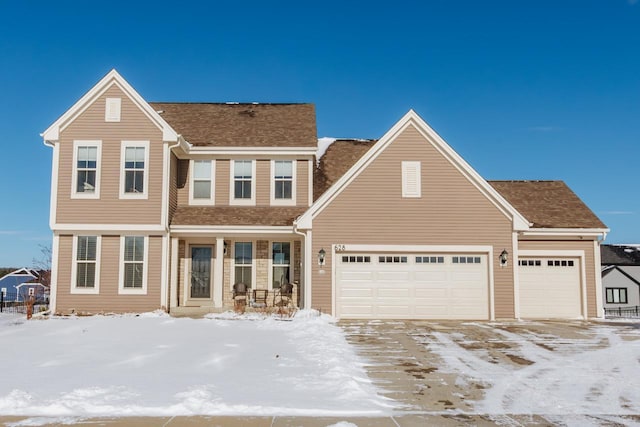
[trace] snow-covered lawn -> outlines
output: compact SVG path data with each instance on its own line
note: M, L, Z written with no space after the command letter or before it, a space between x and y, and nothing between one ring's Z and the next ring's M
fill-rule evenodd
M390 413L394 403L379 395L367 376L361 360L347 343L341 330L327 317L303 311L291 321L245 317L238 319L230 315L204 319L174 318L160 313L116 316L74 317L26 321L23 317L0 315L0 415L84 416L165 415L205 414L210 415L382 415Z

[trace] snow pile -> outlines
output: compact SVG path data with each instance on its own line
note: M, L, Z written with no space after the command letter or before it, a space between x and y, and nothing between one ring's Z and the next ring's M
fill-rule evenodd
M140 315L74 317L29 321L13 316L0 316L0 340L6 345L0 353L4 371L0 385L0 415L69 416L163 416L200 414L207 415L327 415L387 415L393 408L391 402L380 396L367 377L362 362L345 340L342 332L329 317L303 313L288 322L273 318L250 318L231 315L205 319L173 318L161 312Z
M318 138L318 145L316 155L316 163L319 163L321 158L322 158L331 144L332 144L339 138L324 137L320 137L322 138Z
M457 343L456 335L436 332L433 339L426 346L443 359L445 366L438 368L443 372L448 371L462 374L462 381L480 382L487 387L484 399L475 405L476 413L497 414L544 414L561 416L587 414L632 415L640 413L640 378L638 374L640 355L640 332L635 330L632 339L623 339L616 327L595 327L595 335L592 339L565 341L559 338L517 334L494 328L512 347L509 352L530 361L531 365L523 366L492 362L483 351L465 349Z

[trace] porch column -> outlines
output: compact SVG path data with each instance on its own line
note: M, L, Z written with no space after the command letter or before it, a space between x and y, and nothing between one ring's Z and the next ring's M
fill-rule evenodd
M178 299L178 275L179 267L178 269L179 257L179 239L175 237L171 237L170 258L170 302L170 309L177 307Z
M217 237L215 246L216 254L213 275L213 292L214 306L220 309L223 305L223 289L224 267L224 237Z

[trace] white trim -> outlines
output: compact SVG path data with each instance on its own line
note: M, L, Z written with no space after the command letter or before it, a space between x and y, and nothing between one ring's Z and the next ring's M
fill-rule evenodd
M297 159L271 159L270 164L270 204L273 206L296 206L297 172ZM275 164L277 161L282 162L291 162L291 199L275 199Z
M422 178L421 169L421 161L401 161L402 198L421 198L421 182ZM411 183L413 183L413 188L411 188Z
M189 225L176 225L171 227L171 233L190 234L204 234L208 233L212 234L219 233L217 234L223 233L227 235L236 234L288 234L292 233L293 229L291 226L247 226L243 227L235 226L223 226Z
M178 134L169 125L133 88L115 69L112 69L70 108L41 134L45 142L52 143L59 140L60 132L74 120L77 116L81 114L112 86L115 85L125 93L136 105L163 133L163 141L178 141Z
M121 122L121 112L122 98L115 98L107 97L105 101L105 122Z
M596 318L604 318L603 286L602 283L601 260L601 256L600 247L601 242L594 240L594 266L595 272L594 272L596 292Z
M142 235L128 234L120 236L119 275L118 294L123 295L146 295L147 293L148 270L149 260L148 254L149 248L149 235ZM124 288L124 269L125 262L124 258L125 252L125 241L126 237L143 237L144 249L142 288Z
M102 235L92 235L78 234L72 236L72 254L71 273L70 294L83 294L98 295L100 292L100 277L101 255L101 251ZM77 286L77 249L78 251L77 243L79 237L96 237L96 254L95 267L94 288L78 288Z
M314 218L318 215L355 179L409 126L413 126L430 144L447 158L451 164L463 174L467 179L471 183L486 196L488 200L502 212L508 218L513 221L513 230L529 230L530 223L493 188L426 123L412 109L405 115L332 186L296 221L299 228L310 229Z
M230 159L230 184L229 201L229 205L236 206L236 205L255 206L256 204L256 163L257 163L255 159ZM235 163L235 162L240 161L246 162L250 160L252 169L251 184L251 199L236 199L235 196L235 173L234 175Z
M200 205L211 206L215 205L215 185L216 163L215 159L189 159L189 205ZM195 162L209 162L210 170L210 194L208 199L194 198Z
M161 260L160 285L160 308L167 311L169 306L168 301L168 292L169 270L169 261L168 259L170 240L166 234L162 236L161 244L162 244Z
M119 197L121 199L148 199L149 189L149 178L150 170L149 159L150 143L148 140L142 141L122 140L121 145L120 170ZM141 147L145 149L145 158L144 162L143 193L131 193L125 191L126 171L125 170L125 154L127 148L141 148Z
M72 181L71 193L70 198L73 199L100 199L101 183L100 185L102 158L101 159L102 145L102 140L74 140L73 147ZM96 163L96 167L95 171L96 175L95 182L95 191L92 193L77 192L77 181L78 173L77 162L78 148L81 147L97 147ZM52 174L57 172L60 169L56 169Z
M213 276L213 290L214 306L218 308L224 307L223 306L224 271L224 237L217 237L215 247L215 256Z
M104 232L139 232L140 234L151 233L162 233L167 231L162 225L150 224L74 224L52 224L51 229L55 231L96 232L104 234Z
M57 293L58 287L57 283L58 279L59 259L59 236L56 234L54 234L52 244L52 257L50 291L50 298L49 305L51 313L56 314L57 302Z
M311 160L308 160L308 205L306 206L311 206L313 203L314 192L313 181L315 162Z
M161 223L165 229L165 231L168 231L169 225L169 207L170 187L171 165L172 148L177 146L178 143L172 146L165 142L163 145L163 164L162 187L161 199L162 203L161 210ZM173 178L177 180L177 177Z
M493 251L493 246L487 245L402 245L377 245L355 244L335 244L335 246L341 246L340 250L335 252L352 252L356 251L379 252L436 252L451 253L458 252L489 253Z
M313 262L313 253L312 231L308 230L305 234L306 234L306 238L304 240L305 244L304 251L304 257L305 261L303 266L304 268L305 279L303 284L305 288L303 298L304 296L304 304L303 308L310 309L312 308L312 294Z
M586 319L588 316L588 310L586 292L587 292L586 283L586 279L585 250L519 250L519 257L543 257L547 258L552 257L572 257L579 258L580 262L580 268L581 308L582 318ZM521 304L518 299L515 304ZM517 264L517 259L513 262Z
M519 262L519 257L520 253L518 243L518 233L513 231L512 236L512 260L513 276L514 290L513 288L514 296L514 305L514 318L520 319L520 295Z
M169 294L169 310L178 306L178 275L179 267L178 269L179 259L179 239L172 236L171 241L171 261L170 259L171 269L170 285Z
M566 237L572 236L595 237L607 236L605 235L611 230L607 228L532 228L529 230L519 232L523 236L542 236L547 237L551 236Z
M223 147L201 146L194 146L189 144L186 154L201 155L234 156L263 156L268 159L275 154L281 156L313 156L317 151L317 147L263 147L259 148L253 147Z
M59 161L59 157L60 147L59 143L55 143L53 146L52 166L51 181L50 206L49 221L49 225L52 230L54 229L54 226L57 220L57 201L58 197Z

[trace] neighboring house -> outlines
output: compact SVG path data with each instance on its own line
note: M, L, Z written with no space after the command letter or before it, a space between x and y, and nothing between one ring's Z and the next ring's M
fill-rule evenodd
M0 294L2 294L2 301L6 303L11 302L23 302L27 297L32 296L39 300L48 300L49 291L47 287L37 281L40 277L40 271L25 268L21 268L10 273L0 278Z
M232 307L232 287L237 281L273 292L286 282L295 282L299 306L319 309L340 318L488 319L505 318L582 318L602 315L599 244L609 230L564 183L557 181L486 181L412 110L378 140L335 140L315 165L318 145L313 104L255 104L147 103L114 69L42 134L46 144L53 148L51 226L53 231L52 308L57 313L137 312L161 308L173 313L221 310Z
M20 268L0 278L0 293L2 294L4 302L10 299L13 301L19 301L20 296L19 291L21 285L27 282L32 282L38 279L38 273L37 271L25 268Z
M604 307L608 309L640 306L640 245L601 245L602 282L604 303Z

